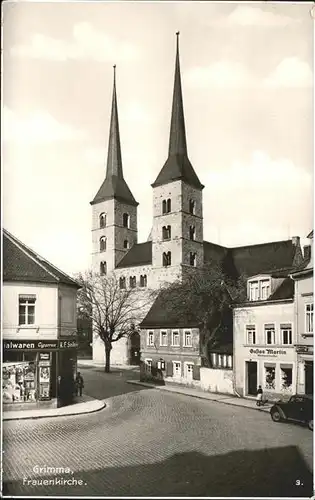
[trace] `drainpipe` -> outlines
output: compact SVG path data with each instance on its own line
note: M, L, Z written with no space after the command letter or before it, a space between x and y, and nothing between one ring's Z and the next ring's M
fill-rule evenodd
M232 382L234 394L235 395L240 398L244 397L240 395L236 389L236 383L235 385L236 377L236 366L235 359L236 359L235 355L235 351L234 332L234 308L233 311L233 355L232 359L233 367L233 373Z
M298 308L297 299L295 291L296 285L296 281L292 275L292 274L289 275L290 278L294 283L294 326L296 345L298 342ZM298 387L299 371L298 354L296 357L296 368L295 373L296 371L295 384L296 388L295 393L298 394Z

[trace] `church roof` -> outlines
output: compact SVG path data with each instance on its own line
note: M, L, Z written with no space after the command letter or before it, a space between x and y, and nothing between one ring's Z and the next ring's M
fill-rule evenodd
M202 190L204 186L200 183L199 179L188 157L183 103L179 55L179 41L178 39L179 33L177 33L177 43L175 69L173 97L171 120L168 157L164 165L152 186L154 187L178 180L182 180L188 184Z
M132 194L124 178L123 173L121 150L119 127L118 113L116 89L116 82L115 65L114 68L114 79L112 103L111 117L109 138L107 164L106 177L91 204L92 205L108 199L116 199L130 205L137 206L138 204Z
M119 268L125 268L143 265L152 265L152 241L148 241L143 243L133 245L125 256L121 260L116 267Z
M48 283L65 284L72 287L80 288L78 284L70 277L61 271L28 247L3 228L3 282L10 281Z

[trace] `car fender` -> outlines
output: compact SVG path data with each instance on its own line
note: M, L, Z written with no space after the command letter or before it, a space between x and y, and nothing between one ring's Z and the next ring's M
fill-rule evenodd
M280 414L282 419L286 419L286 416L283 410L280 406L276 405L275 404L274 409L278 410Z

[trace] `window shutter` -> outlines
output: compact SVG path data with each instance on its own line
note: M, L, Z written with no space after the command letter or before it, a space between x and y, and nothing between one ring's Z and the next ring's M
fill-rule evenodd
M166 369L166 376L171 377L173 376L173 364L170 360L170 362L167 362Z
M200 366L194 365L193 368L193 379L196 380L200 380Z

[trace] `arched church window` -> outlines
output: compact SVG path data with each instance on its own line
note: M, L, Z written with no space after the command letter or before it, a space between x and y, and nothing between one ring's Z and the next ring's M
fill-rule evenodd
M106 215L105 213L101 213L99 217L99 227L102 228L106 227Z
M119 281L120 289L125 289L126 287L126 278L124 277L120 277Z
M163 200L162 203L162 212L164 215L167 211L167 205L166 200Z
M196 253L192 252L190 252L190 265L192 266L196 266Z
M124 249L128 249L129 247L129 243L127 239L125 239L123 244L124 248Z
M196 205L196 204L195 200L191 199L189 201L189 210L190 214L195 215Z
M162 214L165 214L171 212L171 200L170 198L166 200L163 200L162 203Z
M190 240L195 240L195 226L190 226L189 230L189 234Z
M100 238L100 251L103 252L101 251L106 251L106 237L104 236Z
M163 255L163 259L162 257L163 262L163 266L170 266L171 264L171 253L170 251L168 252L164 252Z
M171 226L169 225L167 226L163 226L162 231L162 239L165 240L171 239Z
M147 275L140 275L140 287L147 287Z
M103 262L100 262L100 274L102 275L106 275L107 273L107 265L105 261L101 261Z
M130 227L130 217L128 213L123 213L123 227L128 228Z
M135 288L136 286L136 276L130 276L129 282L130 288Z

